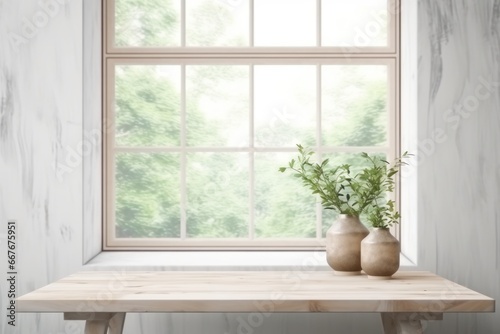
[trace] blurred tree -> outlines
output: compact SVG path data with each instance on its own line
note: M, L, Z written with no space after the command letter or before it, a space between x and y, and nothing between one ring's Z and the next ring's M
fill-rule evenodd
M294 178L280 177L283 175L276 175L277 167L284 164L284 161L288 160L289 153L260 153L255 155L255 165L256 169L255 176L255 235L260 238L314 238L316 235L316 200L307 188L303 187L300 181Z
M122 153L117 155L116 162L116 231L117 237L180 237L180 222L179 159L177 154Z
M378 81L376 82L368 82L362 88L364 93L362 98L355 100L349 107L349 114L343 122L337 126L337 131L334 142L338 143L338 145L347 146L377 146L385 143L387 139L387 111L386 107L387 103L387 83Z
M181 118L180 103L180 66L162 66L130 65L130 66L116 66L116 79L115 83L116 91L116 141L118 145L133 146L176 146L180 144L180 124ZM167 76L163 72L168 69L173 73Z
M115 0L115 44L119 46L174 46L180 44L180 24L179 11L176 7L177 0Z
M217 237L221 238L248 237L249 203L249 195L248 154L242 153L194 153L188 155L187 186L188 199L187 220L187 233L189 237L201 237L208 238Z
M259 238L294 237L316 237L315 198L297 180L279 175L277 169L283 161L288 161L292 153L216 153L205 152L186 154L187 233L189 237L247 237L250 209L255 213L255 235ZM180 216L181 153L118 153L116 157L116 229L118 237L180 237ZM181 132L181 66L167 65L129 65L116 67L116 144L126 146L180 146ZM325 93L336 101L334 113L339 113L335 124L329 124L321 134L330 145L349 146L374 146L383 144L387 141L386 113L387 85L386 80L372 80L352 67L344 73L339 86ZM242 77L242 71L230 66L204 66L186 66L186 87L189 98L186 102L187 144L201 146L207 143L222 145L228 141L222 134L231 123L217 118L203 111L203 100L207 95L226 99L228 93L220 88ZM138 45L143 46L179 45L180 25L179 15L174 0L116 0L116 44L120 46ZM193 10L190 23L198 21L200 25L192 23L187 30L190 43L197 45L229 44L238 45L244 42L232 39L224 40L232 17L226 8L216 1L206 0ZM289 132L305 140L304 146L316 145L316 133L306 133L299 123L293 126L277 122L270 133L255 133L255 138L281 143ZM332 163L350 163L359 168L360 159L354 154L331 154ZM235 113L248 113L249 98L231 101ZM251 173L255 179L254 208L249 207ZM323 212L324 230L328 228L333 218L328 212ZM254 170L249 170L249 154L255 154ZM350 91L341 88L352 87Z
M188 13L186 24L186 42L188 46L240 46L245 44L244 37L239 35L232 27L235 19L232 11L234 7L224 1L203 0L191 1L186 4Z

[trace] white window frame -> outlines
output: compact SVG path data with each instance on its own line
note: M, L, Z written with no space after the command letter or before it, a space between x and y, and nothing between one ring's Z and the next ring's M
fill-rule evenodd
M108 175L114 175L113 151L113 127L105 124L112 124L112 100L114 83L106 78L113 78L114 64L167 64L171 63L196 64L219 63L222 56L230 54L232 63L239 64L280 62L315 62L319 64L387 64L389 70L395 70L390 75L389 104L389 142L394 144L387 149L388 158L393 159L400 151L399 115L400 105L400 56L399 37L400 33L399 4L399 0L388 0L394 11L391 11L390 30L394 37L388 47L378 48L340 48L336 47L308 48L196 48L183 49L179 48L118 48L113 46L114 30L109 28L114 25L114 0L107 0L103 9L103 18L108 16L107 27L104 22L103 47L103 107L104 111L103 180L103 250L110 250L260 250L311 250L324 247L322 238L310 239L268 239L247 241L247 239L209 239L115 238L114 233L114 219L114 209L109 205L113 202L114 178ZM337 150L344 152L360 152L360 149L370 152L369 148L350 148L342 147ZM398 185L395 198L399 204L400 193ZM399 237L400 229L396 226L392 233ZM321 26L320 20L317 25Z

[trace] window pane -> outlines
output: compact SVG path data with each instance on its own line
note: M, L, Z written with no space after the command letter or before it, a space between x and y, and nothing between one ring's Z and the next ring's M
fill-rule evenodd
M186 0L186 44L190 46L249 46L249 0Z
M280 147L294 147L298 143L309 146L315 145L316 113L316 66L308 65L271 65L267 66L255 66L254 88L255 100L254 106L255 110L255 142L257 146Z
M188 203L187 216L187 231L188 237L221 238L248 237L249 201L249 178L248 167L249 163L248 154L238 153L194 153L188 155L187 168L187 199Z
M187 143L191 146L230 146L235 147L248 146L249 130L249 74L248 66L187 66L186 70L187 78L186 96L187 102Z
M388 92L388 84L387 67L383 65L327 65L322 67L322 144L329 146L374 146L387 145L388 135L388 114L387 110Z
M316 46L316 1L306 0L254 0L254 42L255 46Z
M387 0L322 0L322 46L348 46L355 47L388 46L388 13Z
M179 158L178 154L164 154L118 153L116 157L116 201L115 205L116 221L116 237L121 238L133 237L137 238L180 237L180 209Z
M180 46L180 0L115 0L115 45L122 47L155 47L176 46Z
M255 236L261 238L267 238L271 237L278 238L296 237L299 238L314 238L316 234L316 199L307 188L304 187L299 179L293 177L289 174L283 174L278 171L279 167L288 165L288 161L296 154L284 153L255 153Z
M115 140L117 145L130 146L171 146L180 144L180 67L161 65L153 66L141 65L123 66L116 66L116 80L115 84L116 94L115 107L116 119Z

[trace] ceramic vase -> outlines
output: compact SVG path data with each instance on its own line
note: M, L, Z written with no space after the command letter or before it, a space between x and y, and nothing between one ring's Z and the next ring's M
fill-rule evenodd
M360 221L359 217L349 215L341 214L329 229L326 235L326 240L327 262L337 275L359 275L361 272L361 242L369 233L368 229Z
M363 270L368 276L368 278L377 279L390 279L393 274L396 273L400 265L400 252L401 250L400 243L390 232L389 228L373 228L369 235L361 241L361 265Z

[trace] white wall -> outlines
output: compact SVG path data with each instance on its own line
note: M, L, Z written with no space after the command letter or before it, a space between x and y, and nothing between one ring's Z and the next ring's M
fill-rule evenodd
M420 153L418 168L419 263L422 267L496 299L500 298L500 31L500 0L470 0L450 1L420 0L419 5L419 94L418 122ZM431 324L432 333L498 333L500 329L500 313L484 315L446 315L444 322Z
M98 110L100 104L89 97L98 93L99 61L92 50L99 47L97 0L76 0L47 0L42 2L61 3L58 10L52 8L52 16L44 16L38 0L0 0L0 254L5 254L6 223L9 218L18 220L18 294L24 294L80 269L82 264L96 253L98 245L89 243L82 249L82 230L92 231L99 216L96 193L100 178L95 172L99 154L98 144L79 156L78 150L85 147L85 129L100 128L92 111ZM419 185L418 198L419 266L498 299L500 290L500 85L500 0L467 0L453 1L419 0L419 41L418 120L419 152L417 165ZM238 317L246 319L247 315L177 315L132 315L127 320L125 333L134 334L204 334L237 333ZM377 315L324 315L277 315L270 316L254 333L382 333ZM61 315L17 314L17 328L7 326L4 311L0 311L0 327L1 333L60 334L82 333L80 322L63 323ZM427 333L453 333L492 334L500 329L499 312L485 315L446 315L442 322L429 323ZM6 284L1 279L0 310L6 307ZM6 266L6 258L2 255L0 273ZM30 27L35 15L39 27ZM82 32L83 16L87 25Z
M82 263L82 164L76 152L82 135L82 0L58 0L44 10L38 1L22 1L0 0L0 235L1 291L0 310L0 333L35 333L54 334L75 328L75 324L68 326L64 324L60 315L17 315L17 325L14 329L6 323L7 288L5 278L7 253L5 233L8 219L16 219L18 225L17 238L17 270L18 274L17 295L26 293L78 270Z

